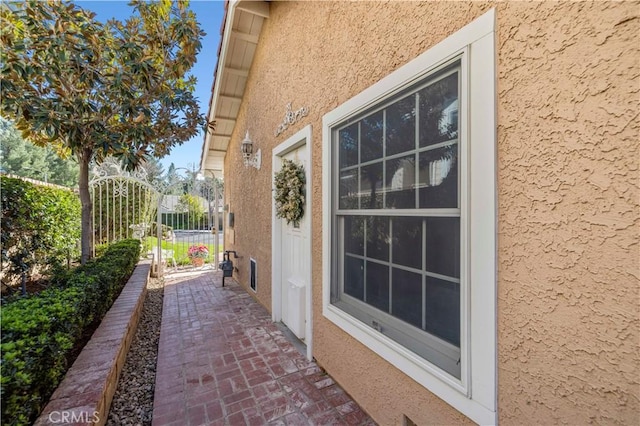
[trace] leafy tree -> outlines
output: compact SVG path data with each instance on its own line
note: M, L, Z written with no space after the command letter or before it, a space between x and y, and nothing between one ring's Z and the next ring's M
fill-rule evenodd
M198 178L198 172L194 164L189 163L189 168L185 167L176 167L174 163L171 163L168 168L164 180L166 187L167 194L179 195L192 192L196 185Z
M161 182L163 178L164 170L163 166L157 158L153 157L149 157L143 161L142 166L146 172L148 182Z
M37 146L22 138L11 122L0 117L0 152L1 158L0 165L3 172L45 181L69 187L77 186L78 178L78 165L74 158L64 158L51 154L50 149Z
M174 163L171 163L169 166L164 179L166 186L169 190L175 190L178 188L178 184L181 180L181 178L177 172ZM179 190L182 191L181 185Z
M0 120L0 149L2 153L2 171L6 173L11 173L35 179L45 180L48 170L46 159L46 150L27 143L9 121L5 120Z
M203 34L187 1L162 0L158 2L131 1L135 13L124 22L113 20L103 23L94 19L94 14L68 2L31 0L24 2L4 3L0 5L0 84L3 88L1 113L12 119L23 135L38 145L70 150L79 162L79 191L82 207L82 262L86 262L92 251L91 229L92 207L88 186L90 162L101 162L108 154L120 157L127 168L134 168L151 155L161 157L169 153L173 146L181 144L195 135L204 122L193 94L196 78L188 74L201 47L200 39Z
M49 182L55 183L63 186L72 187L78 186L79 168L77 161L74 157L65 158L54 155L48 155L49 169Z
M204 200L197 196L189 194L183 194L180 198L178 203L176 206L176 211L186 213L186 224L188 229L197 229L199 224L201 223L204 218L205 208L204 210L203 204Z
M222 196L224 189L224 183L222 179L217 177L205 176L203 180L201 185L199 185L199 194L204 198L211 200L213 200L214 196L214 191L216 191L219 197Z

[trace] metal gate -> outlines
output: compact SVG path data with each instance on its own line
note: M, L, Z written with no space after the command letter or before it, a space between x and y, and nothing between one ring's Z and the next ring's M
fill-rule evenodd
M175 271L197 268L210 268L217 269L221 244L221 216L222 194L220 182L212 177L202 177L191 171L185 177L175 174L171 177L151 176L144 167L132 172L124 171L115 159L108 159L101 164L93 168L90 183L90 191L93 201L94 255L106 244L126 238L135 238L141 241L142 255L153 259L153 272L162 277L166 268Z

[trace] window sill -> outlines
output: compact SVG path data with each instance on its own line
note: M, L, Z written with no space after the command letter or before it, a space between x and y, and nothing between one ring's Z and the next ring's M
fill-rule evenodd
M453 378L417 355L355 318L336 307L332 305L324 305L323 315L330 321L381 357L457 410L479 424L496 424L496 412L482 405L468 396L470 390L465 388L461 382Z

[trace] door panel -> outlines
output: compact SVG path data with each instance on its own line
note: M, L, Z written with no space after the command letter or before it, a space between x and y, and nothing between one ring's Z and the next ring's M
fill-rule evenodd
M301 339L305 339L306 298L309 285L307 281L310 270L310 255L309 251L310 225L309 214L306 210L298 226L287 224L286 220L281 219L281 238L282 246L281 269L282 273L281 292L282 320L293 333ZM280 157L300 163L307 169L306 158L306 144Z

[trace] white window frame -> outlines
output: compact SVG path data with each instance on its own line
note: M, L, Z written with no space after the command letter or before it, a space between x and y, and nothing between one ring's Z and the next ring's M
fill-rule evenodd
M496 88L495 8L486 13L408 63L330 112L323 117L323 288L323 315L343 330L475 422L482 424L493 424L497 422L497 322L496 307L497 249ZM466 141L461 147L460 168L461 196L461 259L467 259L461 266L461 378L457 379L374 329L331 304L333 213L332 174L336 173L334 159L337 153L332 140L333 128L345 120L367 110L430 74L443 64L457 57L461 58L461 94L467 99L465 111L460 111L460 142L464 137Z

